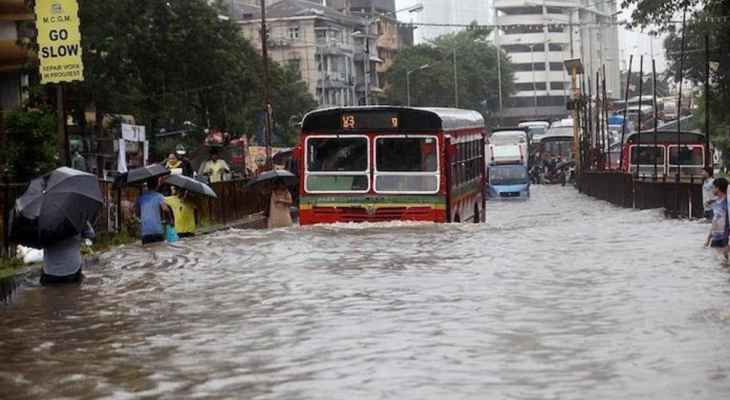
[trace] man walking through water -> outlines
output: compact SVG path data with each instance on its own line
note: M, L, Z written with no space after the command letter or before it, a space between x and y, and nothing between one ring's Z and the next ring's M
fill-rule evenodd
M86 227L82 233L76 235L44 248L43 259L44 263L40 278L40 282L42 286L70 283L80 283L83 278L82 269L81 246L83 239L93 239L95 236L94 230L87 221Z
M138 199L135 206L135 212L140 221L140 234L143 245L148 244L162 242L165 240L163 223L163 215L170 215L170 209L162 195L156 191L158 186L157 178L147 180L145 191Z
M714 180L712 190L716 200L712 205L713 214L711 228L704 246L722 250L727 260L728 232L729 227L728 220L728 205L726 199L727 193L728 181L724 178L719 178Z

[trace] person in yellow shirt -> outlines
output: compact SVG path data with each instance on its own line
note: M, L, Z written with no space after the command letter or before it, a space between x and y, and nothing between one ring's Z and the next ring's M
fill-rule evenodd
M174 226L179 237L190 237L194 236L199 222L199 214L198 209L192 200L192 195L187 191L178 189L173 192L173 195L165 197L165 201L172 211L174 218Z
M226 175L230 173L230 169L226 161L220 158L218 149L214 148L210 150L210 159L203 164L202 164L199 175L208 176L210 183L217 183L226 180Z

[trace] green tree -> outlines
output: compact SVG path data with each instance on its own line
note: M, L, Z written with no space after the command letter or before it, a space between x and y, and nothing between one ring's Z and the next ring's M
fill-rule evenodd
M455 106L454 71L454 51L456 55L456 74L458 78L459 107L477 110L488 116L498 110L498 91L497 48L487 41L488 31L480 30L466 30L456 33L444 35L427 44L422 44L403 50L385 76L387 91L386 96L392 104L407 104L406 76L408 71L416 71L411 76L411 100L413 106ZM507 55L503 52L501 57L502 89L505 98L513 92L513 71ZM422 65L429 65L427 69L419 70Z
M659 30L668 34L664 44L668 61L668 73L676 83L679 79L681 65L683 79L703 85L706 77L705 38L709 38L710 50L710 61L717 63L718 68L710 74L710 111L711 132L715 145L724 149L725 154L730 154L730 144L727 139L730 134L730 115L725 108L730 102L730 18L730 1L724 0L643 1L639 0L623 0L623 7L635 7L632 16L632 26L646 28L654 25ZM681 16L686 7L687 13L687 28L685 32L685 53L682 61L682 26L676 23L677 16ZM705 103L703 97L697 101L700 107L696 115L704 128Z
M54 114L44 111L18 111L7 114L5 118L5 126L7 137L5 145L0 150L0 160L4 161L4 165L0 165L0 172L7 175L11 181L24 182L58 167L56 133L56 124Z
M227 2L219 1L210 4L205 0L117 0L113 1L79 0L83 51L86 81L67 85L72 101L70 111L79 121L83 120L83 113L91 104L96 108L98 122L107 114L130 114L153 131L181 129L187 120L201 126L225 130L235 135L255 133L256 113L263 109L262 59L242 35L238 25L222 16ZM272 63L274 121L279 131L290 137L294 132L288 128L291 116L301 114L313 107L314 101L298 78L279 65ZM192 134L203 136L201 131Z

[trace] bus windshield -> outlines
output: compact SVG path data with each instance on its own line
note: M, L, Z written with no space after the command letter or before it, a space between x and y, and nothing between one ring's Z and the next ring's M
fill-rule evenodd
M527 184L529 180L526 167L522 165L503 165L499 166L491 166L489 170L490 185L520 185Z
M307 166L306 190L312 192L366 192L369 188L368 140L364 137L314 137L307 140L306 154Z
M399 192L430 193L438 191L438 154L437 141L435 137L399 137L381 137L376 139L376 165L375 188L376 192Z

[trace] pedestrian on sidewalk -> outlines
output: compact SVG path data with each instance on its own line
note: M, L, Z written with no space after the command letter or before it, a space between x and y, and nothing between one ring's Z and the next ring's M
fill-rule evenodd
M713 185L714 181L713 174L713 168L710 166L703 168L703 176L704 180L703 185L702 197L704 209L704 216L707 221L712 221L713 205L716 199L713 193Z
M290 206L294 203L291 194L283 181L277 181L273 189L270 197L270 201L268 209L268 228L272 229L290 227L293 223L291 217Z
M705 246L724 251L726 259L727 257L728 236L730 225L728 222L728 206L726 197L727 195L728 181L724 178L718 178L714 180L712 190L716 200L711 207L713 212L711 228L706 240Z
M164 197L157 191L158 185L157 177L146 181L144 193L138 198L135 207L135 213L140 220L140 235L143 245L165 241L165 232L163 224L163 217L171 215L170 208L165 202Z
M174 219L174 226L178 236L182 238L195 236L196 229L199 222L199 211L193 200L192 195L189 191L175 188L173 186L173 194L165 198L165 202L171 209Z
M81 245L83 240L95 238L95 233L91 225L87 222L85 230L81 233L44 248L43 257L44 262L40 280L41 285L45 286L49 285L73 283L80 283L83 279L82 268Z

